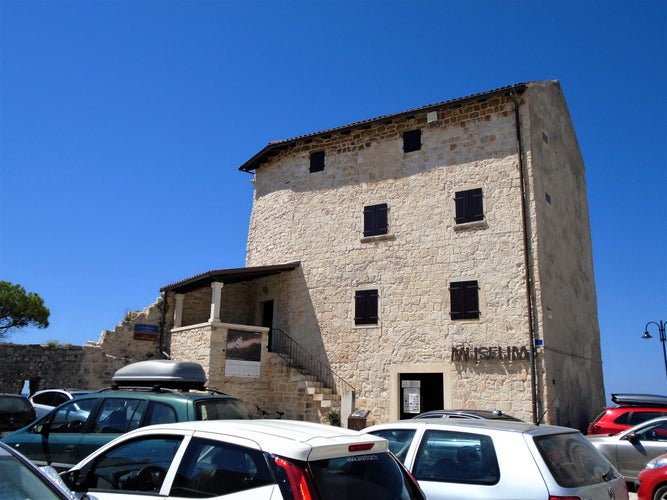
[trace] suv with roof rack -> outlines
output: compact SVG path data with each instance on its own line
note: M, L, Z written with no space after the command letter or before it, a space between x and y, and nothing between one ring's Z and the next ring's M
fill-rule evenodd
M624 393L620 394L611 394L611 400L618 406L612 407L606 407L590 424L588 430L588 435L602 434L613 435L639 424L658 417L667 416L667 396L654 395L648 394L631 394Z
M241 400L205 386L206 378L203 368L197 363L166 360L150 360L132 364L118 370L112 379L112 387L78 397L60 405L33 423L5 437L3 441L17 450L39 465L50 465L59 470L69 468L97 449L125 432L147 425L197 420L250 419L252 415L247 407Z

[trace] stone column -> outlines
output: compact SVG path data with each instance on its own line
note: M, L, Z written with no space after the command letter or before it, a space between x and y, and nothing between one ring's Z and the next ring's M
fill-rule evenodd
M185 294L175 294L174 317L174 327L182 327L182 318L184 298Z
M212 289L211 306L211 310L210 315L209 322L220 321L221 292L224 284L220 282L214 282L210 284Z

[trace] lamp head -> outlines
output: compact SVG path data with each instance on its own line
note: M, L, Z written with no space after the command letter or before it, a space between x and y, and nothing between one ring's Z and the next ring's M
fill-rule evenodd
M642 339L651 339L652 337L648 331L645 331L642 337Z

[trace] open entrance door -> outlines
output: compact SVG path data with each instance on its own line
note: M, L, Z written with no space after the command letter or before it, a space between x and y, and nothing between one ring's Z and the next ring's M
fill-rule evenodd
M401 401L399 402L400 412L400 419L406 419L411 418L422 412L444 408L443 373L400 373L400 395Z

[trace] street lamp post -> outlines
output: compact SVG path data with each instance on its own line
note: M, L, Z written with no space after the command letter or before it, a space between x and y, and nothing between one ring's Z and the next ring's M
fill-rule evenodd
M657 322L652 321L647 323L645 327L645 331L642 337L644 339L649 339L653 338L650 334L648 330L648 325L654 325L658 327L659 337L660 342L662 343L662 347L665 366L666 376L667 374L667 352L665 344L667 340L666 332L667 322L661 321Z

